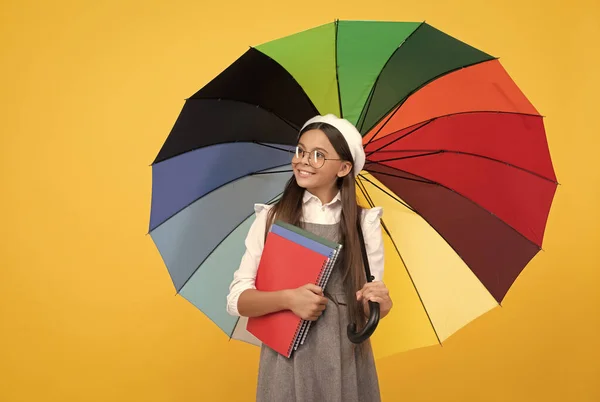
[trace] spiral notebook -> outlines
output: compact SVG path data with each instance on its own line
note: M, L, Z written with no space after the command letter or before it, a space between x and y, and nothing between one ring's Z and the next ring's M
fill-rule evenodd
M341 250L341 245L319 236L317 236L310 232L305 231L295 226L283 222L279 222L279 225L288 230L315 241L329 248L330 250L324 249L320 246L313 243L308 243L304 240L295 236L291 233L287 233L288 238L291 240L295 240L302 241L307 247L324 251L325 255L329 255L331 249L335 253L335 257L329 259L327 266L317 285L324 290L334 265ZM300 331L294 345L294 350L296 350L305 340L309 331L312 321L306 320L302 322ZM276 232L281 232L281 229L275 228Z
M255 285L258 290L265 291L273 291L296 288L311 283L318 285L324 289L332 269L339 255L342 246L297 227L277 220L268 233L256 276ZM309 331L311 322L300 319L292 311L286 310L259 317L252 317L248 319L247 330L268 346L282 355L288 357L303 343Z

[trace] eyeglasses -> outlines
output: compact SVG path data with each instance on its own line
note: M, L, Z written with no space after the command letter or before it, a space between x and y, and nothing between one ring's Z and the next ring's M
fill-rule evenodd
M338 158L326 158L324 154L318 150L308 151L303 150L301 147L297 146L296 145L295 152L292 157L292 162L298 163L304 159L305 154L308 154L308 161L309 165L316 169L322 168L326 160L343 160Z

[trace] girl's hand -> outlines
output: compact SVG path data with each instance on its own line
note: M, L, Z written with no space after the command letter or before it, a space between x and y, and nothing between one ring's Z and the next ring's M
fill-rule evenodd
M360 291L356 292L357 300L363 302L363 307L366 315L369 311L368 302L373 301L379 303L380 307L380 317L384 317L388 314L392 307L393 303L389 295L389 291L383 282L379 281L367 282Z
M319 318L326 307L328 299L323 296L322 288L310 283L301 287L289 291L289 309L293 311L296 315L304 320L316 321Z

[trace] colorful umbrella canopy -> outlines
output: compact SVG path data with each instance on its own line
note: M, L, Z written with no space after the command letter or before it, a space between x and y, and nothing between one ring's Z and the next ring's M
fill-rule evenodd
M373 335L375 352L379 357L419 347L438 344L477 317L499 305L521 271L541 248L545 227L557 183L548 148L542 117L505 71L497 59L424 23L360 21L337 21L251 48L187 101L152 166L153 182L150 231L178 292L196 306L232 338L258 344L245 330L245 320L229 316L224 309L228 286L245 250L244 239L254 219L253 203L274 203L291 177L289 153L304 122L317 114L333 113L354 122L364 136L367 164L357 179L358 196L364 206L384 206L385 280L394 298L395 308Z

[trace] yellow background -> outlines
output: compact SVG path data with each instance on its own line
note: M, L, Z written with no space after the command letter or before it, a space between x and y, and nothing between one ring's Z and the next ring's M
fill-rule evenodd
M497 57L544 116L560 186L555 199L544 244L545 249L521 275L505 299L504 307L492 311L455 334L443 345L409 352L378 361L384 401L600 401L599 334L600 153L600 125L598 121L600 10L598 1L527 1L523 0L446 2L442 1L304 1L287 4L278 0L236 1L3 1L0 5L1 226L0 297L0 401L253 401L258 350L246 344L231 342L187 301L175 293L161 259L146 231L149 215L152 161L187 98L251 46L339 18L426 21L434 26Z

